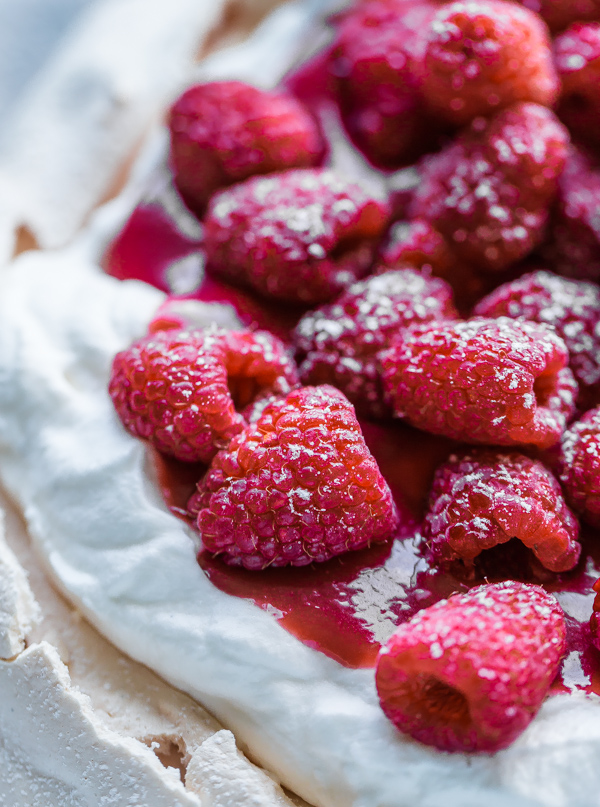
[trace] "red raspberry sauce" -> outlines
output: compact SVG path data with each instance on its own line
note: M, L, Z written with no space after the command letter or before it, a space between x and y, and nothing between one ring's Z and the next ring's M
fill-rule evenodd
M481 578L470 581L430 568L418 550L420 523L435 467L446 458L453 445L451 441L423 433L403 424L384 425L362 422L365 438L392 490L405 518L403 531L392 545L379 545L310 567L265 570L259 573L232 568L202 552L199 562L214 585L228 594L249 599L276 616L281 624L306 644L350 667L373 667L380 644L385 642L397 625L411 617L417 610L453 593L484 582ZM561 605L566 609L568 654L553 687L554 692L576 689L600 694L600 653L592 646L589 622L594 596L592 585L600 575L600 535L584 530L582 560L573 572L557 576L549 574L547 581L540 581L549 591L558 592ZM140 206L105 254L106 272L120 279L137 278L169 291L167 267L174 261L198 251L202 245L183 236L159 206ZM189 297L233 304L244 324L264 327L286 339L302 312L279 305L270 310L265 301L206 277ZM182 518L187 499L204 470L203 466L186 464L154 455L158 481L168 505ZM503 560L504 572L499 573L497 580L517 576ZM495 581L488 568L487 580Z
M109 247L104 257L103 264L107 273L118 279L137 279L142 280L168 293L172 291L170 284L169 269L175 262L198 253L199 260L203 260L201 241L194 241L183 235L169 215L157 204L141 204L134 211L124 228ZM270 311L264 302L239 289L204 275L198 288L185 295L177 295L182 298L199 299L208 302L228 303L232 305L245 326L266 329L285 340L306 309L279 303Z

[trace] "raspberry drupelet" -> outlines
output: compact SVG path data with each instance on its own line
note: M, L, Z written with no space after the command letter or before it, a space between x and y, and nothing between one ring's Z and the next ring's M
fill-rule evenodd
M409 218L423 218L439 231L459 258L486 271L500 271L525 257L542 241L551 203L556 195L558 179L564 167L569 139L568 132L549 109L533 103L519 103L507 108L488 121L477 118L463 134L437 154L425 158L421 166L421 182L409 206Z
M600 218L597 213L600 208L600 171L584 153L571 147L564 172L559 180L557 201L546 241L541 250L541 254L550 267L559 274L569 277L597 282L600 280Z
M503 317L498 319L477 318L464 322L425 325L406 332L381 354L384 389L391 398L396 416L405 418L412 424L428 432L470 442L504 445L532 444L542 448L550 447L558 442L574 409L577 385L567 365L568 355L564 342L547 326Z
M574 510L580 514L582 519L595 527L600 527L600 406L589 411L564 433L561 443L561 453L559 463L559 476L565 490L567 499Z
M509 581L503 583L479 586L464 594L457 594L417 613L410 621L400 626L380 653L376 670L376 684L383 711L396 727L415 739L444 751L457 752L494 752L506 747L518 737L537 713L558 670L565 648L566 627L563 612L555 599L540 587Z
M205 223L205 243L208 269L217 276L251 288L263 295L276 300L313 305L330 300L346 287L366 273L372 261L376 242L386 227L389 215L388 204L371 197L359 187L342 179L330 170L306 169L253 178L215 195L211 201Z
M352 406L341 392L329 386L301 388L267 405L258 419L232 440L228 448L218 453L188 505L189 512L195 516L205 550L220 555L227 564L258 570L271 566L300 565L324 561L350 550L356 550L392 537L398 524L398 516L390 491L365 443Z
M206 463L244 427L245 419L239 411L250 404L256 397L271 392L284 395L298 383L296 368L284 345L268 332L169 329L146 336L115 356L109 388L115 408L125 428L135 436L146 439L161 452L185 461Z
M436 471L429 500L429 508L423 524L423 534L427 541L429 556L437 564L461 560L468 568L482 552L516 538L532 551L545 568L553 572L566 572L576 565L581 549L578 539L579 530L577 520L566 505L558 482L542 463L516 452L482 449L454 455Z
M580 394L585 393L586 399L594 400L600 393L600 287L593 283L569 280L546 271L540 270L524 275L516 280L504 284L478 303L474 310L475 314L487 317L507 316L513 318L521 318L552 326L564 341L569 353L569 364L579 385Z
M266 92L237 81L224 81L197 85L187 90L174 104L168 117L171 140L170 158L176 185L188 206L198 214L202 214L211 195L217 190L255 175L315 165L323 155L323 144L315 121L296 99L282 92Z
M350 136L372 164L382 168L391 168L410 163L434 145L436 129L425 112L419 88L422 54L420 32L435 9L433 3L396 0L371 0L356 5L344 18L340 24L330 58L330 70L334 78L334 87L344 124Z
M380 417L391 414L390 404L384 398L377 356L378 352L387 346L391 338L406 328L420 323L457 318L450 287L443 280L432 278L408 268L373 276L353 285L334 302L305 314L298 324L294 334L300 377L304 383L318 384L329 383L341 389L362 415Z
M381 251L378 264L374 271L382 271L408 265L426 270L439 277L448 277L456 270L456 259L450 250L446 241L441 235L430 223L423 219L414 219L410 221L403 221L395 223L390 229L390 237L387 244Z
M481 273L477 268L456 257L445 238L427 221L418 218L410 221L400 221L391 226L389 240L382 249L373 271L377 273L396 268L414 267L447 281L453 290L455 303L461 313L466 314L470 312L474 302L480 299L495 278Z
M555 46L555 59L562 86L558 115L566 124L576 139L596 148L600 145L600 23L578 24L574 25L556 39Z
M443 4L432 19L428 28L422 87L423 94L431 109L454 124L463 125L478 116L487 116L515 102L530 101L550 107L557 98L559 84L553 62L547 27L535 13L504 0L461 0Z

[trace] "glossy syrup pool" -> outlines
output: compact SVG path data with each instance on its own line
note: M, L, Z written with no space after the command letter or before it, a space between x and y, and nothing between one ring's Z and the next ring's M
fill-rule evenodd
M568 574L531 578L528 556L520 543L513 541L498 552L489 553L477 576L467 579L464 573L443 572L431 567L421 553L419 527L434 470L453 448L452 442L423 433L401 423L381 424L362 422L364 436L392 490L403 516L402 527L395 541L309 567L265 570L259 573L232 568L202 552L198 561L214 585L229 594L251 600L274 615L284 627L306 644L350 667L372 667L380 646L399 625L421 609L453 593L487 581L515 578L535 581L556 594L566 614L568 650L561 671L553 686L554 691L581 690L600 694L600 653L592 646L589 623L594 595L591 587L600 574L600 535L584 531L582 558L576 570ZM202 264L202 242L181 233L172 217L156 200L141 204L105 254L105 271L120 279L137 278L172 294L172 268L183 260L196 258ZM183 297L231 304L245 326L267 328L285 340L302 311L282 306L270 307L252 295L208 277L200 269L197 286ZM176 514L183 518L187 500L205 468L187 465L155 455L158 478L165 499Z

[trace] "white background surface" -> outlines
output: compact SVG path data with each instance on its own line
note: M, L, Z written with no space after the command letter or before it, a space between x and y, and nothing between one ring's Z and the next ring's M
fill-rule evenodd
M0 123L4 123L10 116L12 109L20 94L34 75L42 68L45 61L52 52L77 14L97 0L0 0Z

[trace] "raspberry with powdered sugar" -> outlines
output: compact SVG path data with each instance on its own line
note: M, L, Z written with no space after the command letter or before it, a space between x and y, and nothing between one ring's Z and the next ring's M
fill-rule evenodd
M537 15L506 0L461 0L457 2L444 3L433 17L425 34L426 44L423 74L423 93L430 107L443 117L457 124L464 124L479 116L487 116L515 102L530 101L551 107L557 98L559 84L552 58L551 46L547 28Z
M464 261L478 265L482 271L494 272L502 270L529 254L542 241L550 207L557 193L559 177L564 167L569 137L567 131L548 108L532 103L519 103L508 107L487 120L475 118L469 128L439 152L423 159L421 167L421 181L409 207L409 218L424 218L446 238L452 250Z
M196 85L187 90L172 107L169 117L171 144L170 155L176 185L189 206L201 215L211 195L217 190L255 175L314 165L320 160L324 147L315 121L296 99L285 93L265 92L237 80Z
M282 343L267 332L168 329L146 336L115 357L109 389L115 407L124 425L132 434L149 440L159 451L188 462L207 462L243 428L246 420L239 411L250 404L257 396L272 392L284 394L297 384L296 368Z
M442 280L430 277L408 268L400 271L390 271L371 277L352 286L333 303L311 311L302 317L294 333L300 376L303 382L312 384L331 383L343 391L360 413L377 417L389 415L391 408L383 393L377 356L378 352L386 347L391 339L407 328L416 324L457 318L450 287Z
M566 431L562 438L559 465L559 475L572 507L580 514L582 518L593 526L600 527L600 406L589 411Z
M561 608L553 597L537 586L509 582L480 586L465 594L457 594L421 611L409 622L399 627L380 654L376 670L377 689L383 710L396 727L420 741L444 751L493 752L506 747L524 730L538 710L558 669L565 647L565 622Z
M390 491L365 443L352 406L341 392L329 386L303 388L292 392L284 399L269 403L252 426L245 429L217 456L189 502L188 509L195 516L205 549L221 556L228 564L259 570L271 566L293 565L300 566L323 561L350 550L355 550L390 539L398 525L398 516Z
M507 316L547 324L553 327L566 344L569 354L569 364L580 387L580 393L585 389L586 397L594 399L600 392L600 289L596 284L582 281L569 280L539 269L501 286L478 303L473 311L476 315L488 317Z
M216 276L248 286L270 299L312 305L328 301L350 284L365 275L372 261L377 239L381 237L388 222L389 212L387 204L372 197L357 185L348 182L331 170L304 169L253 178L212 196L205 222L205 245L209 270Z
M566 505L558 483L542 463L517 452L508 453L490 449L480 449L453 456L436 471L423 530L431 558L437 563L460 560L467 566L472 566L475 559L483 552L516 538L531 550L544 567L554 572L568 571L576 565L581 551L578 541L579 526L575 517Z
M497 319L476 318L466 322L425 325L414 329L381 354L384 386L393 403L396 416L405 418L414 425L427 431L470 442L504 445L535 445L545 449L557 443L574 408L577 385L567 365L568 355L564 342L547 326L502 317Z

